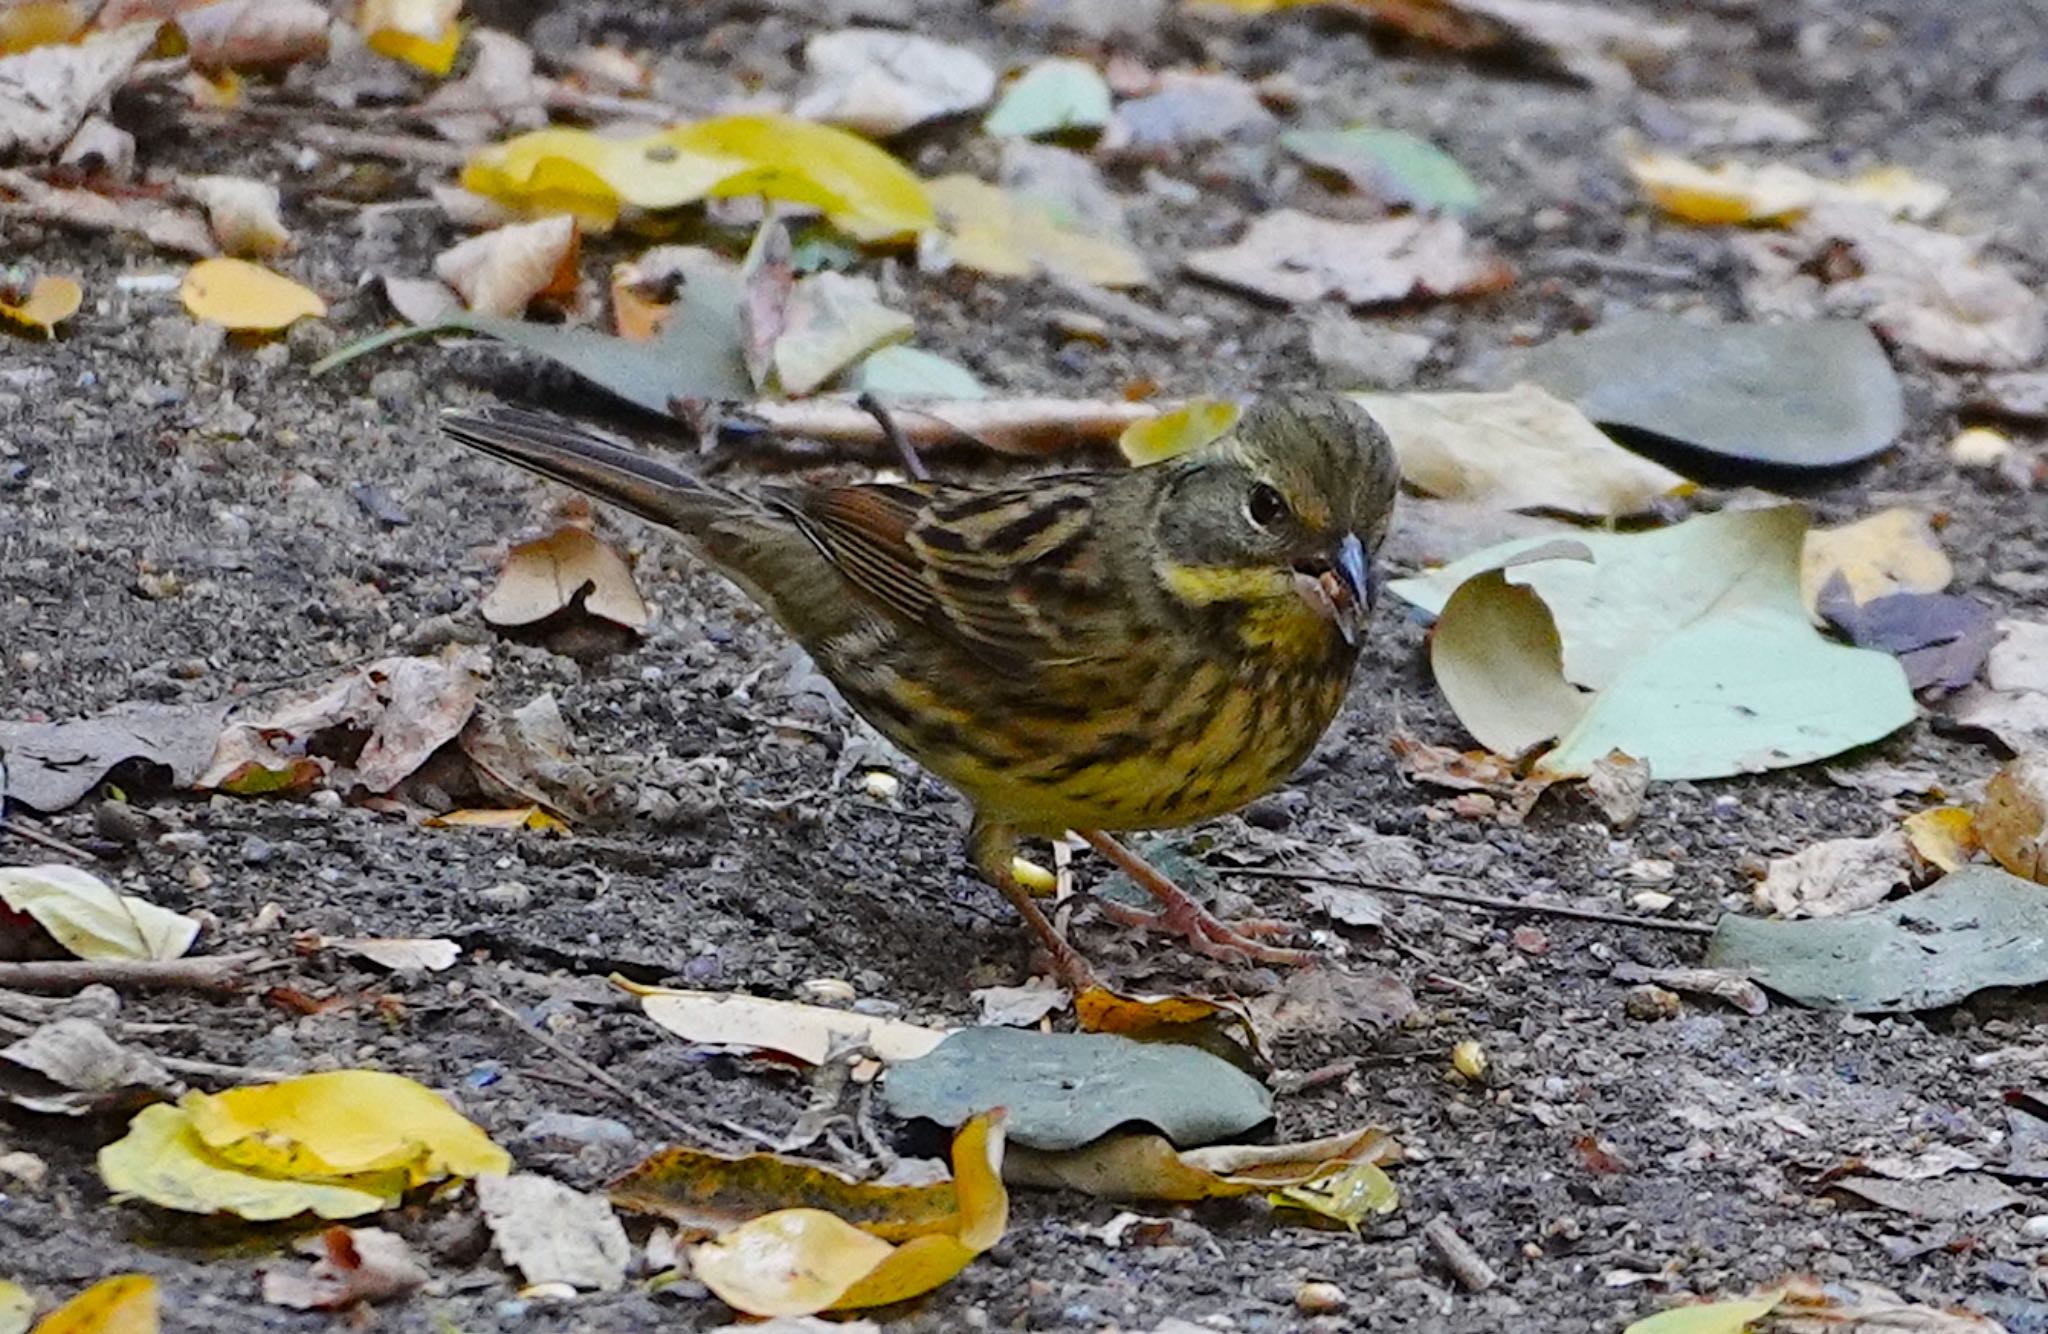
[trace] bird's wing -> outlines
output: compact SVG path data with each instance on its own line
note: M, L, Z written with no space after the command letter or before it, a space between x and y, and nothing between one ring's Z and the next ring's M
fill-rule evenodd
M858 591L895 618L931 627L995 665L1016 671L1093 657L1099 635L1105 564L1096 510L1103 479L1094 474L1070 474L1026 487L982 488L920 484L874 484L816 489L792 498L792 507L817 544Z

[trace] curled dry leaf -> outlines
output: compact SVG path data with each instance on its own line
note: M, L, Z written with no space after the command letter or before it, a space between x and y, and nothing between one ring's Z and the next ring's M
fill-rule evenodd
M1317 1183L1341 1173L1354 1164L1391 1162L1400 1156L1398 1147L1383 1130L1370 1127L1311 1141L1270 1145L1220 1145L1179 1151L1161 1135L1141 1132L1117 1132L1073 1149L1048 1151L1013 1145L1004 1162L1004 1180L1012 1185L1076 1190L1103 1198L1187 1202L1215 1198L1226 1198Z
M50 814L75 804L118 767L133 766L145 772L145 786L161 780L176 788L190 785L204 772L220 734L224 705L128 704L96 717L60 722L0 722L0 754L4 754L9 771L8 798L34 810Z
M462 0L363 0L357 11L357 28L372 50L405 62L438 77L450 72L461 45L463 30L458 21Z
M1898 830L1888 830L1873 837L1826 840L1791 856L1772 859L1767 876L1755 890L1758 903L1783 917L1831 917L1859 911L1883 901L1891 891L1911 881L1911 864L1906 836Z
M461 294L470 310L508 317L519 317L531 303L544 297L560 301L574 296L578 277L579 234L574 218L562 215L506 226L460 242L435 258L435 274Z
M2048 751L2021 755L2005 765L1987 784L1984 797L1976 812L1975 826L1983 847L2004 868L2020 878L2048 885Z
M67 227L112 234L139 236L160 247L189 255L208 256L215 253L215 245L206 223L198 214L143 197L112 198L84 189L52 186L26 171L0 168L0 215L14 214Z
M263 1274L262 1294L264 1302L299 1309L340 1310L365 1302L378 1303L407 1296L427 1284L429 1272L401 1235L378 1228L351 1228L337 1225L299 1243L298 1250L315 1258L306 1272L271 1269Z
M500 629L527 628L572 608L637 633L646 629L652 617L623 558L584 526L564 525L548 536L512 547L496 584L484 598L480 610L485 622Z
M568 818L589 819L599 813L607 794L594 772L576 756L576 742L552 693L544 693L507 715L481 709L457 738L485 795L497 801L540 806Z
M27 1111L78 1117L121 1110L183 1088L151 1054L118 1044L93 1019L76 1017L55 1020L0 1050L0 1100Z
M826 1059L836 1038L863 1042L884 1062L909 1061L932 1051L947 1032L886 1018L749 995L646 987L615 976L612 983L639 999L646 1015L664 1028L691 1042L772 1052L815 1066Z
M1390 1213L1399 1207L1399 1193L1379 1164L1389 1157L1369 1156L1336 1173L1303 1183L1288 1185L1269 1196L1269 1201L1275 1208L1300 1211L1355 1232L1372 1216Z
M184 307L197 319L212 322L236 332L273 332L285 329L300 318L325 316L327 308L323 300L309 289L288 278L244 260L229 258L204 259L189 270L179 290Z
M544 86L536 76L532 49L512 35L489 28L477 28L471 36L474 52L469 70L459 79L442 85L419 104L417 114L428 121L442 137L464 144L481 144L496 134L511 130L530 130L545 126L547 115L543 101Z
M1955 871L1968 862L1981 845L1974 814L1968 807L1950 806L1920 811L1908 816L1902 823L1902 831L1914 855L1923 862L1945 873Z
M804 119L842 126L875 138L885 138L928 121L974 110L988 103L996 87L996 72L973 51L913 34L873 28L851 28L814 35L805 43L804 58L810 76L792 111Z
M1199 277L1280 302L1302 304L1333 298L1355 305L1383 304L1420 298L1469 296L1498 291L1513 283L1513 272L1501 259L1475 251L1463 226L1452 218L1412 215L1359 223L1318 218L1292 210L1279 210L1257 217L1235 245L1189 253L1185 267Z
M1398 733L1388 741L1405 776L1413 781L1455 791L1484 793L1500 798L1515 818L1524 818L1557 777L1542 772L1523 772L1513 761L1487 751L1459 751Z
M82 304L83 289L74 278L43 274L24 292L11 292L0 285L0 317L30 329L40 331L46 339L55 337L55 326L74 315Z
M184 35L193 68L211 71L276 68L327 55L330 14L317 0L110 0L99 11L96 21L101 28L113 28L143 20L174 20Z
M1586 790L1612 827L1620 831L1631 827L1639 818L1652 776L1649 764L1616 750L1595 762L1586 780Z
M674 1221L685 1238L714 1237L776 1208L803 1207L827 1211L886 1241L897 1242L948 1230L961 1208L953 1180L941 1180L918 1184L854 1179L822 1164L780 1154L756 1153L734 1157L678 1145L658 1151L607 1186L610 1201L622 1208Z
M213 236L225 255L270 258L284 252L291 238L281 216L281 200L277 186L245 177L213 175L187 179L182 184L182 193L205 209Z
M90 113L101 110L143 57L159 45L159 28L155 23L139 23L117 31L98 33L75 45L46 45L0 59L0 160L39 159L58 152Z
M91 873L65 864L0 868L0 905L33 918L55 941L74 956L85 959L164 960L180 958L189 951L201 927L198 921L135 896L120 894Z

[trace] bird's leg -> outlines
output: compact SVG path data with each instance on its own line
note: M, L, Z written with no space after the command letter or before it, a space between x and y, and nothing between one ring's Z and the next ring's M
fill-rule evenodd
M1058 979L1075 997L1097 984L1092 969L1085 959L1062 937L1028 890L1018 882L1011 867L1019 844L1014 828L985 821L977 814L968 836L968 855L982 875L1004 895L1049 954Z
M1231 924L1216 917L1161 872L1102 830L1083 830L1080 836L1162 904L1161 910L1151 915L1103 907L1126 924L1163 928L1183 935L1197 953L1229 961L1248 959L1268 964L1302 965L1315 961L1314 952L1271 946L1253 937L1285 929L1282 923L1258 921Z

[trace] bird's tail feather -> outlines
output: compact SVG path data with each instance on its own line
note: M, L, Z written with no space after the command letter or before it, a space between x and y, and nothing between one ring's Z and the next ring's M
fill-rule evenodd
M694 476L551 415L499 405L473 410L452 410L441 415L443 433L468 447L593 495L650 520L687 532L697 532L709 521L743 506L739 497Z

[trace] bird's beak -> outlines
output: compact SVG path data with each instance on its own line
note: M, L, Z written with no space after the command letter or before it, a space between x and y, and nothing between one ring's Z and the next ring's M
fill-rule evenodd
M1369 558L1358 535L1347 532L1328 557L1298 563L1295 568L1296 590L1310 607L1333 622L1349 645L1356 646L1377 596Z

